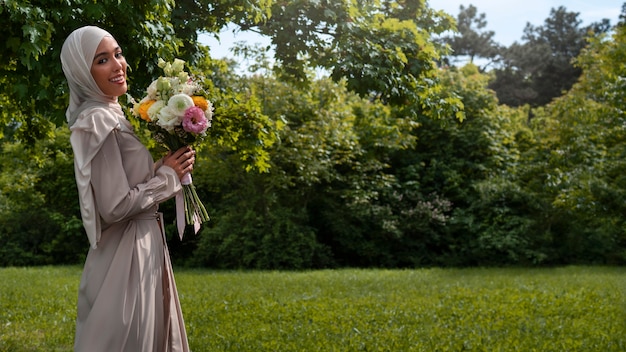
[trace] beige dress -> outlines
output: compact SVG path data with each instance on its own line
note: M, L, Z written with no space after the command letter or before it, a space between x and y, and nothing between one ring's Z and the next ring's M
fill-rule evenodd
M81 117L72 127L72 144L76 155L82 159L77 164L77 174L88 175L90 182L87 192L91 197L81 196L81 202L86 198L92 199L92 205L97 215L97 241L90 237L92 244L85 263L79 289L77 322L75 340L75 351L103 352L124 351L140 352L157 351L189 351L187 338L162 224L162 217L157 213L158 203L170 198L180 191L181 185L174 170L166 166L156 167L150 154L138 139L119 108L111 104L114 109L110 111L102 106L84 110Z

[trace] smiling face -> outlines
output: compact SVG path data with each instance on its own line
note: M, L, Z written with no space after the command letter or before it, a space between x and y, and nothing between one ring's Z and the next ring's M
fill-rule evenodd
M101 41L96 51L90 70L93 77L98 86L106 96L118 97L126 93L127 89L126 75L127 65L121 49L115 39L109 36L105 36Z

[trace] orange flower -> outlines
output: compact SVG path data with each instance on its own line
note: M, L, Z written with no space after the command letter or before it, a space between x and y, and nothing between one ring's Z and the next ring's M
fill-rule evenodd
M139 112L140 117L144 120L148 122L152 122L148 114L148 111L151 106L157 101L153 100L148 100L141 104L140 104L138 112Z
M206 111L208 108L208 104L207 100L203 97L199 96L192 96L193 102L194 100L194 105L200 108L204 111Z

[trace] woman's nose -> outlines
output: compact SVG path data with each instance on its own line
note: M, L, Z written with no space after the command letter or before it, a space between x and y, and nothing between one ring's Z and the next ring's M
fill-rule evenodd
M115 65L114 66L115 70L123 70L125 64L125 60L122 56L122 58L117 58L113 61L115 61Z

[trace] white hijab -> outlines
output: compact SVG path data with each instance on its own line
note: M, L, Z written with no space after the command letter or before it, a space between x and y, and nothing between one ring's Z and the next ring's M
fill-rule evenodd
M106 36L113 37L110 33L98 27L92 26L86 26L77 29L70 34L63 44L60 57L61 57L62 68L68 82L70 90L70 100L66 115L69 126L73 125L81 109L80 108L85 102L90 100L107 103L118 99L105 96L95 81L91 73L91 68L97 48L101 41Z
M77 29L70 34L63 45L61 52L62 67L70 89L70 100L66 115L68 123L72 132L70 139L74 153L74 166L83 223L88 238L92 247L97 248L101 233L101 226L99 213L97 208L91 183L91 162L112 130L120 128L120 120L124 119L122 110L117 101L117 97L106 96L98 86L91 73L91 67L98 47L102 39L106 36L113 37L107 31L93 26L88 26Z

